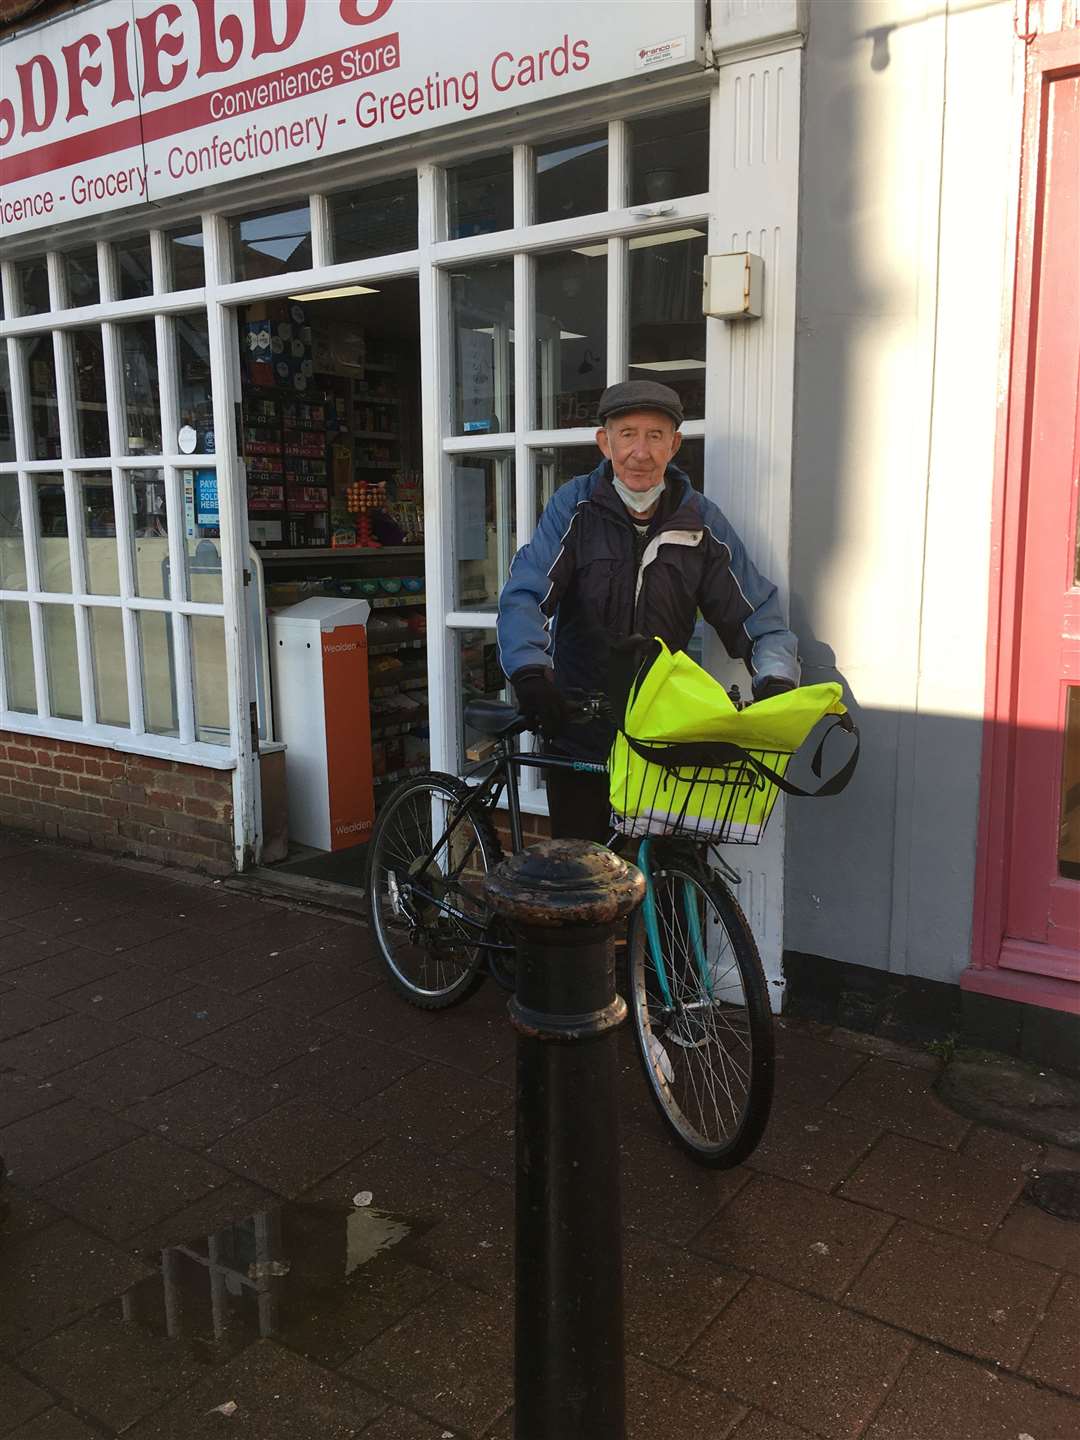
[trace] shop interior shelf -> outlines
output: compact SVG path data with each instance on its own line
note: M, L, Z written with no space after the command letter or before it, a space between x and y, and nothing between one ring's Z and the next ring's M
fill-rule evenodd
M366 470L375 469L396 470L400 468L399 463L386 461L381 462L377 461L365 461L356 456L354 461L356 468Z
M389 643L382 643L368 646L368 652L369 656L393 654L402 649L419 649L426 645L426 639L410 639Z
M400 595L387 595L375 597L370 602L373 608L393 608L413 606L422 606L426 604L426 597L422 594L402 594Z
M354 438L376 440L398 440L398 436L396 432L388 431L378 431L359 430L352 432Z
M418 766L405 767L374 778L375 788L400 781L410 777L422 774L428 769L428 765L416 765Z
M424 545L406 545L400 546L362 547L356 546L334 546L261 549L259 553L263 560L287 560L304 561L314 558L355 561L363 558L388 555L392 556L419 555L424 553Z

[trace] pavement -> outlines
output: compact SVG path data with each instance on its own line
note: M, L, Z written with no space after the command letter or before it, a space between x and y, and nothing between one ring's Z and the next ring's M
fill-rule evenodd
M390 994L364 927L336 916L247 896L226 885L7 836L0 843L0 1150L10 1170L0 1234L0 1435L6 1440L190 1440L241 1433L265 1440L511 1440L513 1041L502 993L489 983L466 1005L431 1017ZM855 1033L781 1022L777 1103L764 1142L748 1163L731 1172L704 1172L672 1147L652 1110L626 1028L619 1037L630 1440L922 1440L1073 1440L1080 1432L1080 1225L1044 1213L1022 1195L1033 1170L1080 1168L1080 1155L964 1118L937 1099L938 1058Z

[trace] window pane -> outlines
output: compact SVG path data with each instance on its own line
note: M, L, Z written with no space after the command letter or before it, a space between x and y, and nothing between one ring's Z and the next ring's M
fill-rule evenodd
M147 733L177 736L178 728L171 617L165 612L137 611L141 658L144 716Z
M484 699L513 703L512 692L498 662L496 635L494 629L485 628L473 630L454 630L452 643L454 647L460 700L459 721L464 748L485 738L464 723L464 707L473 700Z
M9 366L6 341L0 341L0 461L10 461L15 459L15 450Z
M332 237L332 255L335 262L360 259L414 249L418 242L418 207L416 174L358 190L329 196Z
M129 477L134 536L135 566L135 592L140 598L169 599L169 560L165 481L161 469L131 473Z
M3 654L8 709L22 713L36 714L37 710L31 630L28 604L15 601L1 601L0 606L0 624L2 628Z
M515 549L515 489L513 456L507 453L494 456L489 455L454 457L452 468L452 489L454 513L454 550L456 565L455 609L494 610Z
M87 586L89 594L120 595L116 534L116 519L111 475L106 472L81 476L85 537Z
M207 604L223 604L222 566L219 540L212 538L189 538L186 543L188 574L189 598L195 602ZM201 472L208 475L214 472Z
M204 287L205 282L204 246L202 229L199 224L184 226L165 232L166 247L169 259L169 289L176 290Z
M606 242L583 250L540 255L536 264L536 308L538 425L542 428L568 428L595 424L597 404L606 382L607 282Z
M149 235L115 242L114 250L119 281L119 299L124 300L144 297L153 294L151 251Z
M155 326L153 320L140 320L119 325L125 396L126 430L126 454L161 453L162 444Z
M45 258L16 262L14 267L15 277L15 289L19 314L23 315L44 314L50 310L49 283Z
M630 121L630 204L635 205L652 203L672 198L706 193L709 188L709 151L708 142L709 108L708 101L663 114Z
M502 261L451 275L452 318L454 337L455 390L455 434L498 432L514 429L513 299L513 262Z
M204 616L190 616L196 736L199 741L224 745L229 744L228 698L224 622L223 618Z
M188 426L195 430L195 448L193 453L202 454L213 453L215 449L213 423L208 328L206 316L201 313L177 316L176 329L179 369L179 401L181 426Z
M110 452L103 346L100 326L85 330L72 331L72 356L76 409L76 454L81 457L107 456Z
M11 474L0 475L0 588L26 590L25 562L19 488L17 477Z
M91 607L88 611L93 662L96 710L98 723L126 727L130 724L124 644L122 612L119 608Z
M630 379L652 379L668 385L680 395L687 419L704 417L706 324L702 309L703 263L707 241L703 231L688 229L658 235L637 237L630 240Z
M73 308L99 304L100 294L96 245L65 254L64 259L68 307Z
M590 474L604 459L596 446L573 446L551 451L537 452L537 520L542 514L544 509L558 488L569 480L583 474Z
M447 169L448 238L453 239L489 233L510 228L513 224L513 168L512 153L506 152Z
M44 630L50 714L57 718L79 721L83 718L79 682L74 611L69 604L48 604L41 607Z
M607 209L608 181L608 136L605 127L571 139L565 139L537 148L535 152L536 187L536 221L540 223L600 212Z
M1080 881L1080 686L1069 687L1065 724L1058 862L1059 873L1064 878Z
M684 438L673 463L687 474L694 489L700 493L704 493L704 438Z
M282 274L310 268L312 264L310 206L306 204L289 206L236 218L233 223L234 279L238 281Z
M47 334L33 337L22 342L28 366L32 458L40 460L59 459L61 454L55 362L52 336Z
M70 594L72 588L67 515L62 478L33 476L32 486L36 501L38 518L40 583L43 590Z

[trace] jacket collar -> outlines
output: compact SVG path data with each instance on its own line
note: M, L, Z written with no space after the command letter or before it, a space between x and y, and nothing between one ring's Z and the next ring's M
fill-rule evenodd
M674 464L668 464L665 474L666 489L652 523L658 528L667 528L677 516L682 525L689 519L680 512L694 493L688 476ZM590 475L591 487L590 500L609 512L623 524L632 524L626 508L613 486L613 468L609 459L603 459ZM699 525L701 517L694 517Z

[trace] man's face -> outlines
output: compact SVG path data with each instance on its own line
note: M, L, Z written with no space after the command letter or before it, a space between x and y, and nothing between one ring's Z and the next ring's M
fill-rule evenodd
M632 491L645 491L663 481L666 468L681 446L682 436L670 417L661 412L648 410L623 413L611 418L596 434L596 441L603 455L611 460L616 477Z

